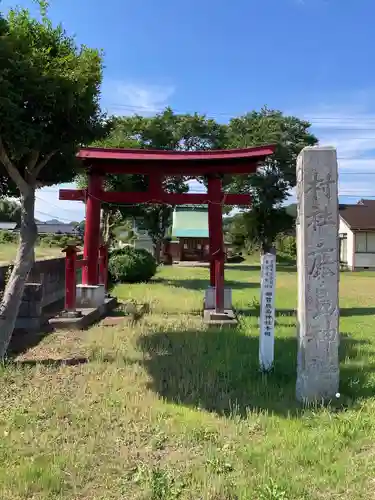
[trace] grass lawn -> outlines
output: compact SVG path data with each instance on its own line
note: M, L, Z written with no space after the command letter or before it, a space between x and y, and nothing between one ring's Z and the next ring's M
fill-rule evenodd
M240 265L225 272L233 291L235 306L242 311L240 326L237 330L206 331L200 315L203 292L207 285L208 269L162 268L154 282L146 285L121 285L114 292L121 298L150 303L152 312L133 328L125 321L115 327L96 326L84 332L53 333L16 358L19 362L3 366L0 377L0 498L9 500L30 499L36 500L73 499L86 500L136 499L289 500L332 499L369 500L375 498L375 298L374 275L367 273L343 273L341 280L341 399L330 408L318 407L302 410L295 402L296 359L295 318L278 317L274 372L265 376L258 372L258 321L250 315L252 300L259 297L259 268ZM296 274L280 266L277 276L277 308L293 308L296 304ZM48 361L76 358L76 365Z
M13 261L15 259L17 250L17 245L11 244L0 244L0 265L3 265ZM65 255L61 252L61 248L53 247L52 248L48 247L36 247L35 251L37 259L41 259L57 257L62 257Z

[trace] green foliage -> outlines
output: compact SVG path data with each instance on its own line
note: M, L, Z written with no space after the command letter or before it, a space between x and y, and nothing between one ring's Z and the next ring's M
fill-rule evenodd
M102 77L102 62L100 52L83 46L77 47L73 39L66 34L61 25L55 27L47 17L47 3L41 2L42 20L33 19L26 9L11 9L6 19L2 18L0 25L0 96L4 96L0 102L0 193L13 192L16 184L19 189L23 181L30 185L55 183L72 180L74 174L76 149L79 145L91 142L102 135L105 129L99 105L99 88ZM9 183L9 175L13 181Z
M154 258L150 253L143 249L136 249L130 246L119 249L113 250L110 255L108 269L110 278L113 283L129 282L131 283L148 281L155 275L157 268L157 264Z
M280 234L277 238L275 244L277 251L291 258L295 259L297 256L297 252L296 237L291 235L286 235Z
M64 248L69 245L73 245L78 246L82 244L82 240L80 238L69 235L61 234L44 234L38 236L38 241L40 246L48 247L53 248L51 247Z
M19 223L21 218L21 207L19 203L15 201L7 199L0 199L0 222L12 222Z
M233 179L230 185L230 190L241 192L250 192L253 198L252 209L246 219L250 239L258 241L264 250L268 250L272 245L277 235L293 226L292 218L289 217L282 205L288 197L290 191L296 184L296 164L297 156L304 147L314 145L317 141L316 137L309 132L310 123L293 116L285 116L279 111L264 108L259 112L255 111L230 121L228 129L228 146L233 147L247 147L265 144L276 144L275 154L268 158L255 174L247 176L238 176Z
M243 223L246 230L246 239L266 251L267 251L272 247L278 235L293 228L294 220L286 211L284 207L277 206L275 207L268 204L255 203L251 210L243 214Z
M244 218L242 212L234 216L225 222L224 230L226 235L226 239L231 243L235 250L243 250L246 246L247 234L247 230L244 223Z
M18 239L19 237L17 233L14 233L10 231L0 231L0 244L7 244L12 243L14 244L18 242Z
M256 206L249 211L237 214L228 222L226 236L236 251L245 250L249 253L259 250L264 245L264 241L268 242L268 248L274 243L277 250L292 258L296 257L296 241L295 236L290 236L284 233L294 227L295 220L284 207L275 208L271 207L267 212L263 211L259 206Z

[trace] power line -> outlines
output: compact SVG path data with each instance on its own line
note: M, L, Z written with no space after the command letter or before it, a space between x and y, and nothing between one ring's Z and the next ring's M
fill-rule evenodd
M36 199L43 202L48 204L57 209L72 213L77 213L77 210L69 209L64 208L53 203L48 200L46 200L37 196L36 195Z
M177 109L170 106L159 107L127 104L121 103L108 103L107 108L122 108L131 111L141 111L151 113L159 113L164 111L168 108L172 109L173 112L180 114L194 114L196 113L205 115L209 115L235 117L242 116L252 112L253 111L245 112L212 112L204 111L200 112L194 111ZM358 114L359 115L335 116L325 116L303 115L303 119L307 120L311 122L316 121L336 122L337 121L344 124L348 122L358 123L361 118L365 119L367 123L372 124L375 128L375 114L370 119L365 116ZM356 127L352 130L360 130L361 128ZM367 127L362 130L369 130Z
M44 212L43 211L35 210L35 213L50 217L53 219L65 221L72 222L72 220L59 216Z

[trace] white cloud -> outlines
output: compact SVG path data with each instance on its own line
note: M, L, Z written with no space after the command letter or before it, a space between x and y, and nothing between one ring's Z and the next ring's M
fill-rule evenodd
M140 84L111 80L104 81L102 91L102 106L109 114L122 115L130 115L135 113L143 115L153 114L161 110L167 106L170 98L173 94L175 90L173 86L164 86Z

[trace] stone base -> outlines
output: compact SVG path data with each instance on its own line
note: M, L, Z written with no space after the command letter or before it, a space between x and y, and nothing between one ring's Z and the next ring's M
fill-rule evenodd
M77 285L76 304L77 308L98 308L104 304L106 295L104 285L85 285L81 284Z
M331 371L322 371L318 368L317 370L311 370L299 371L297 378L296 393L297 400L305 404L334 400L339 390L339 370Z
M63 310L61 313L61 317L63 318L67 318L72 319L82 317L82 312L81 310L77 310L73 311Z
M116 298L106 298L101 306L94 308L77 308L77 312L81 315L77 317L66 317L63 313L49 320L49 325L56 329L83 329L98 321L108 313L117 307L118 303Z
M204 305L204 309L210 310L215 309L215 287L210 287L206 290L205 294ZM229 288L224 288L224 309L227 310L231 310L232 308L232 290Z
M203 319L204 323L209 326L216 327L236 327L238 323L237 319L232 309L226 309L221 313L217 312L213 309L205 309Z

